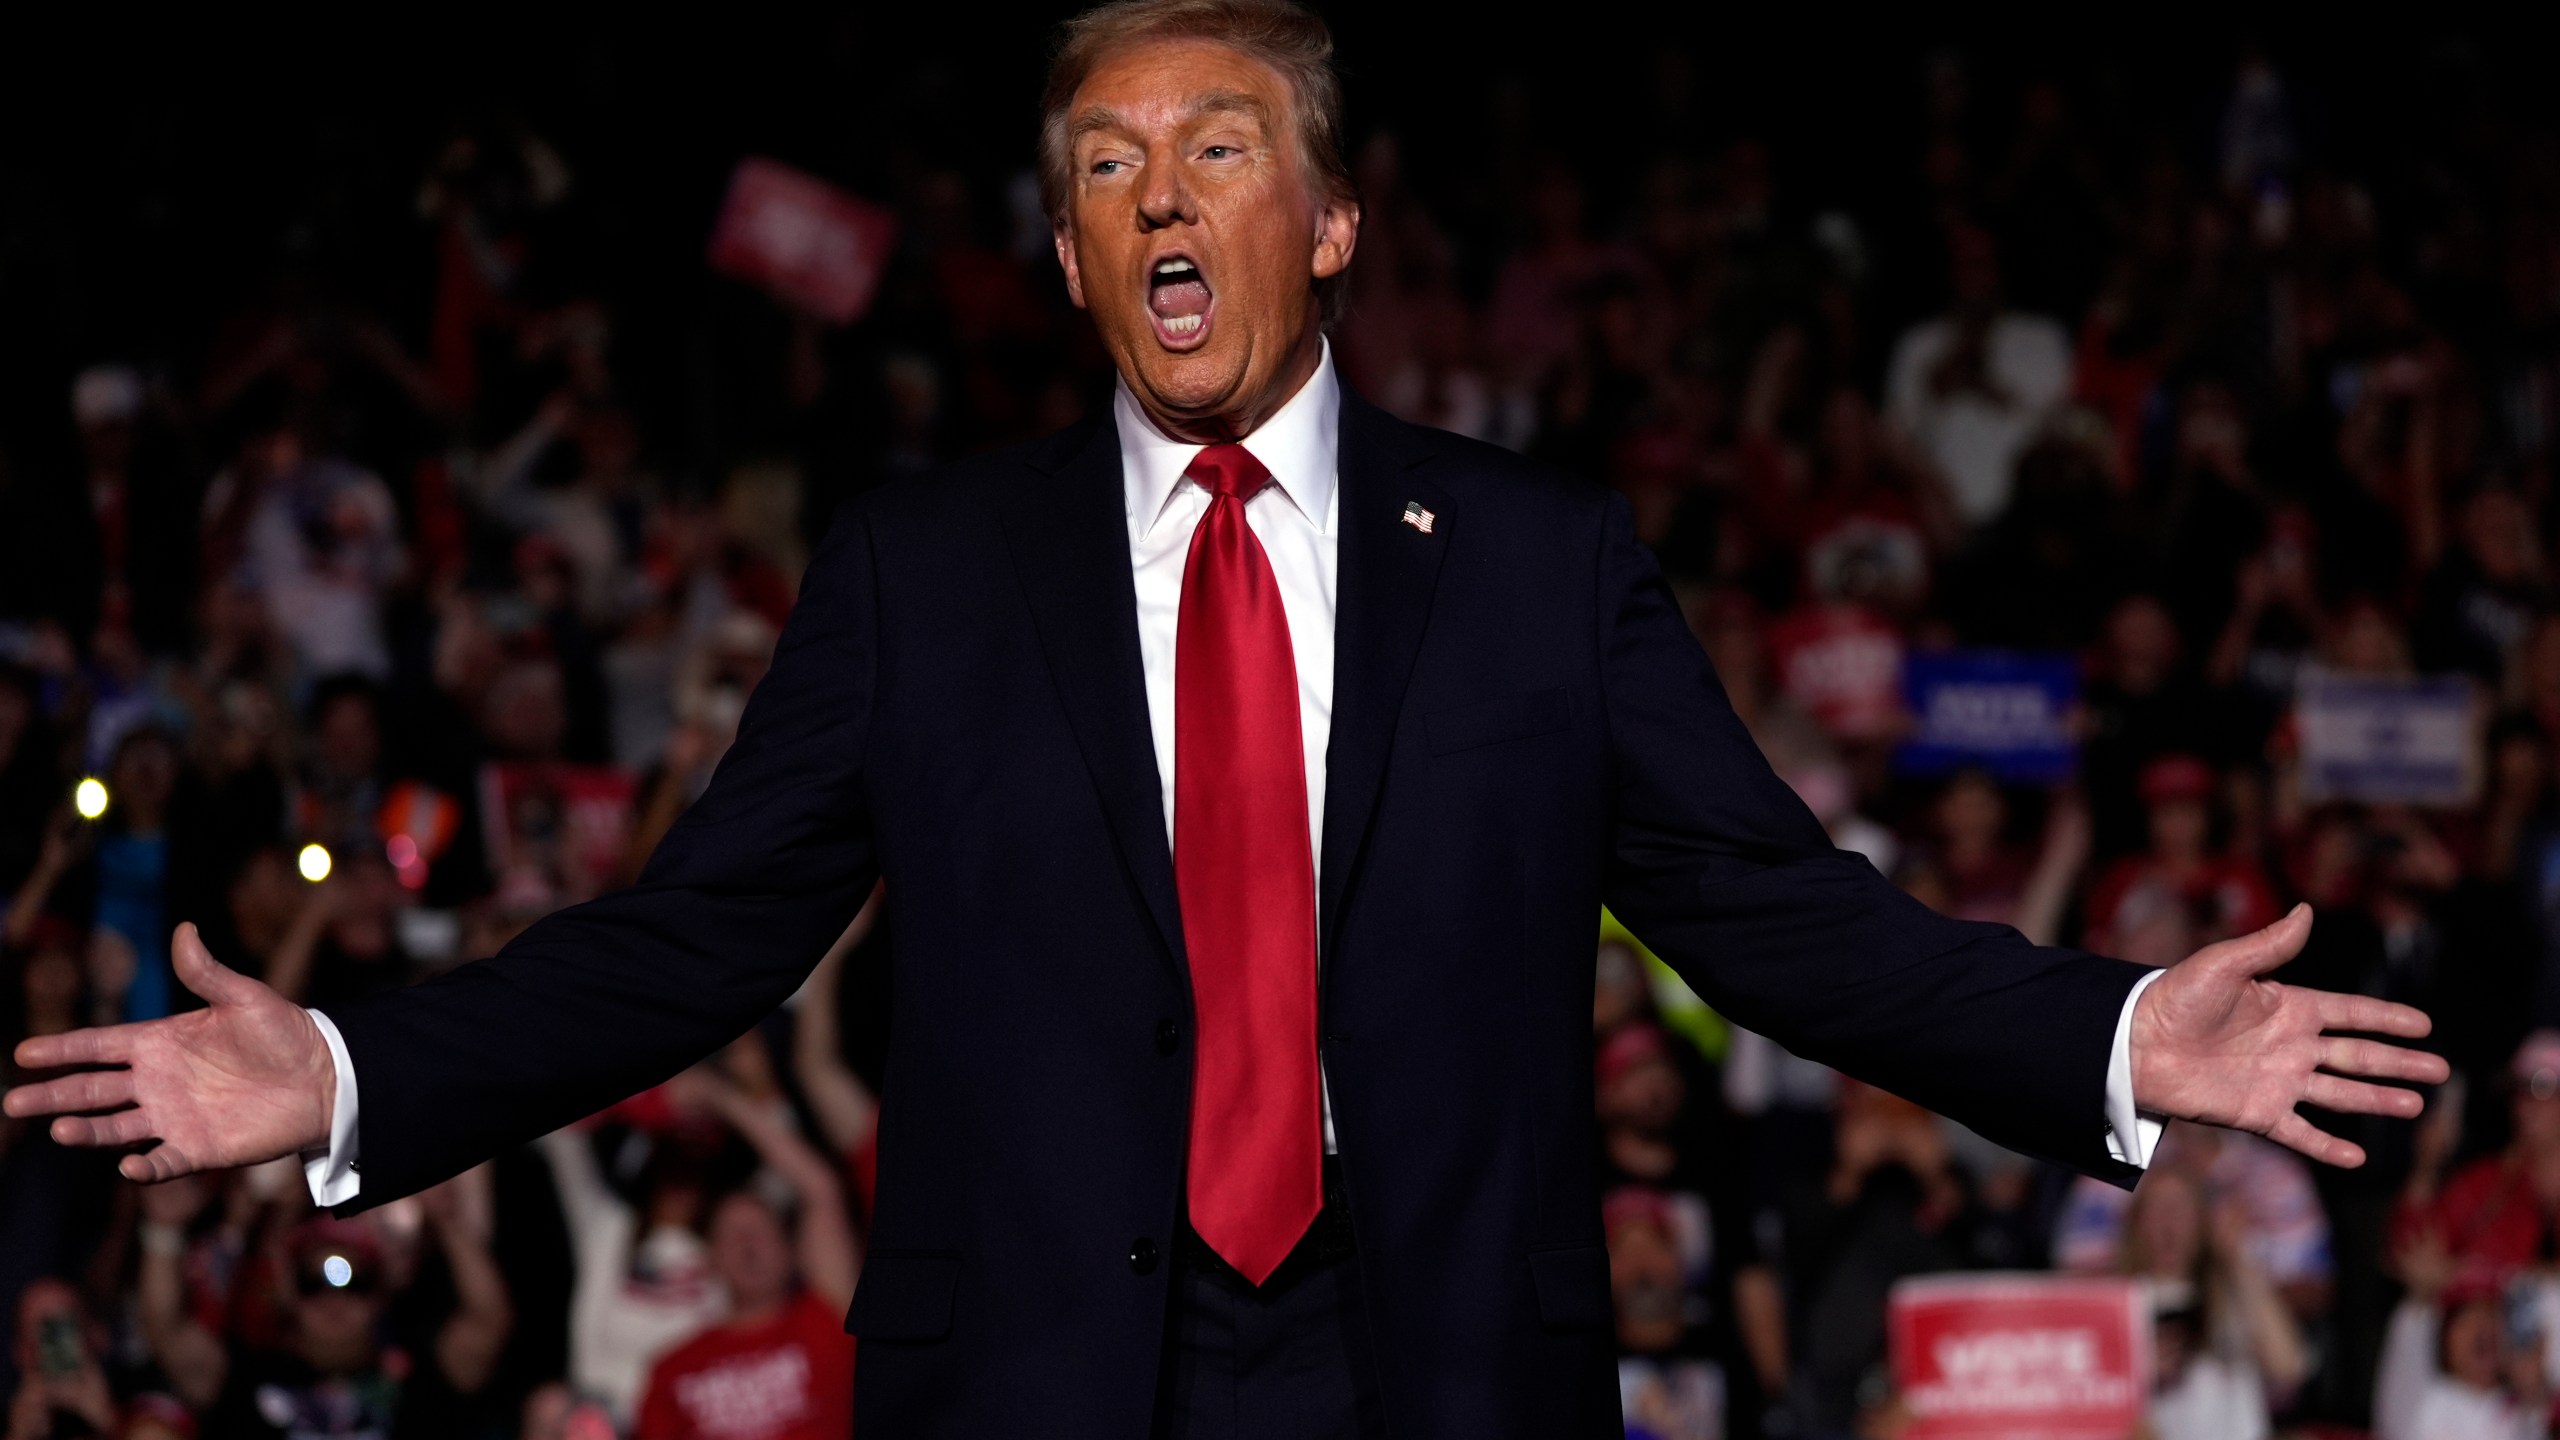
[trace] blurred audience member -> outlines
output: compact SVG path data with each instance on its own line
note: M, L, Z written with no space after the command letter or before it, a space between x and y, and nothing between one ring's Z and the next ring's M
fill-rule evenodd
M2515 1292L2494 1267L2465 1263L2431 1234L2403 1246L2396 1259L2407 1293L2391 1320L2377 1376L2374 1410L2375 1440L2541 1440L2549 1435L2552 1390L2547 1322L2525 1295Z
M2442 1146L2424 1150L2405 1187L2393 1229L2395 1250L2406 1251L2429 1235L2459 1260L2508 1271L2560 1262L2560 1030L2536 1030L2516 1052L2508 1072L2512 1137L2501 1152L2476 1159L2445 1176Z
M2003 308L1995 243L1986 231L1959 225L1949 238L1951 304L1946 314L1913 327L1896 342L1885 385L1887 411L1941 475L1963 522L1978 527L2003 512L2010 500L2013 468L2035 429L2072 388L2072 346L2063 328L2049 318Z
M209 1437L421 1437L451 1434L474 1424L474 1400L490 1382L513 1320L507 1293L466 1196L472 1181L449 1182L418 1197L426 1234L452 1285L455 1303L449 1316L414 1337L414 1348L384 1334L401 1284L372 1223L318 1218L302 1221L283 1236L276 1252L285 1296L279 1345L236 1353L184 1311L186 1240L178 1207L156 1206L141 1235L143 1320L153 1351L183 1400L202 1411Z
M2141 772L2138 792L2146 810L2148 843L2146 852L2119 861L2100 878L2088 902L2088 947L2155 966L2170 964L2203 945L2246 934L2273 922L2279 916L2271 885L2252 859L2217 850L2214 833L2217 780L2210 766L2192 755L2166 755L2153 760Z
M705 1202L701 1140L671 1134L648 1146L649 1161L638 1179L639 1203L625 1202L607 1182L589 1134L563 1129L541 1139L575 1251L576 1285L569 1316L568 1379L578 1395L600 1401L620 1429L635 1418L650 1364L662 1353L726 1315L729 1303L699 1229Z
M2292 1152L2256 1137L2180 1123L2169 1126L2154 1151L2154 1170L2176 1170L2203 1189L2206 1212L2218 1228L2229 1224L2253 1271L2267 1278L2297 1317L2309 1319L2328 1305L2334 1265L2330 1228L2307 1164ZM2075 1183L2057 1226L2054 1259L2057 1267L2081 1274L2124 1269L2133 1198L2124 1191L2084 1177Z
M711 1267L728 1299L728 1316L662 1354L651 1368L634 1431L635 1440L718 1440L747 1434L785 1440L836 1440L851 1429L854 1344L842 1327L858 1267L851 1226L834 1168L791 1129L787 1106L755 1099L722 1082L709 1082L706 1100L752 1144L796 1216L787 1223L781 1204L754 1186L732 1191L710 1205L708 1228Z
M2268 1434L2270 1407L2287 1401L2309 1373L2311 1356L2302 1326L2251 1256L2246 1218L2236 1200L2226 1199L2208 1212L2205 1188L2178 1169L2156 1168L2146 1175L2126 1213L2122 1271L2149 1281L2155 1310L2159 1378L2151 1406L2152 1423L2164 1440L2242 1440Z
M116 1434L120 1409L109 1388L91 1325L72 1286L57 1280L39 1280L20 1292L17 1305L18 1388L8 1407L7 1440L52 1440L56 1436Z

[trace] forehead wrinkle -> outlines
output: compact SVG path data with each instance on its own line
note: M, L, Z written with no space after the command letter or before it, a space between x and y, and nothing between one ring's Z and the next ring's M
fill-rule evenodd
M1181 113L1180 123L1187 125L1212 115L1240 115L1252 119L1267 132L1273 127L1270 106L1262 97L1231 87L1214 87L1191 98ZM1071 144L1089 135L1115 131L1129 134L1136 128L1122 112L1108 105L1092 104L1079 111L1069 127L1068 137Z

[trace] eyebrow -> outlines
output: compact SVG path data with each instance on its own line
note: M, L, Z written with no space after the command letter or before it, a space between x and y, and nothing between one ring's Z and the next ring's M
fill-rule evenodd
M1253 119L1267 131L1272 128L1270 107L1259 97L1245 91L1222 87L1204 91L1193 101L1184 117L1186 123L1210 115L1242 115ZM1089 106L1077 115L1069 129L1070 145L1091 133L1126 128L1121 113L1107 106Z

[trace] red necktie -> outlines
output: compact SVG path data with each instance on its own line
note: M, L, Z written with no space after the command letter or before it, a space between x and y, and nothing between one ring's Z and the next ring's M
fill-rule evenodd
M1183 577L1177 635L1174 862L1197 1020L1187 1186L1190 1221L1197 1233L1247 1281L1262 1284L1322 1209L1320 1097L1316 1033L1316 903L1296 666L1277 580L1245 517L1246 501L1272 478L1239 444L1204 448L1185 472L1212 497L1191 539Z

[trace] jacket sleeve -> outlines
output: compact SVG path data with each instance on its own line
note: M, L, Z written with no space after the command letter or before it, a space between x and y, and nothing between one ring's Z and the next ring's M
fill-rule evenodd
M1599 536L1599 652L1614 785L1605 896L1608 907L1722 1013L1799 1053L1913 1100L2008 1146L2123 1183L2136 1172L2108 1155L2105 1078L2118 1016L2143 967L2074 951L2033 945L2010 927L1947 919L1907 896L1860 856L1834 848L1818 821L1772 771L1733 709L1649 554L1634 538L1626 504L1612 497Z
M869 527L858 505L846 506L807 572L799 601L707 791L668 832L634 887L549 915L491 957L410 988L326 1010L342 1033L358 1079L361 1193L349 1209L367 1208L429 1186L506 1147L532 1139L661 1081L740 1035L791 994L860 907L876 875L861 768L877 685L877 596Z

